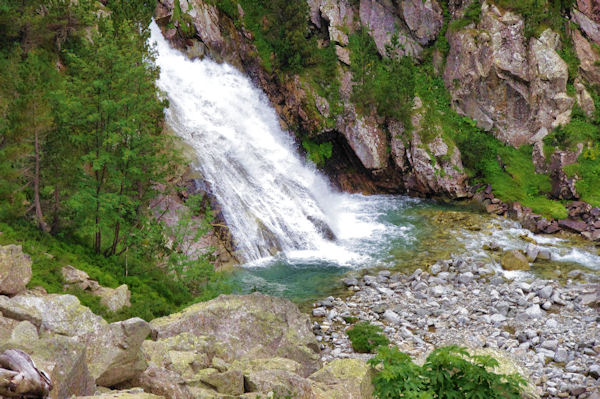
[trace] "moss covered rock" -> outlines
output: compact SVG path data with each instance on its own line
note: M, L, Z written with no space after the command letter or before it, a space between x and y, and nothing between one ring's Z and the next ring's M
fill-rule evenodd
M0 344L0 352L9 349L20 349L28 353L39 369L44 371L49 375L54 387L50 393L50 399L59 399L66 398L76 395L91 395L94 390L94 380L88 370L86 359L86 347L72 338L61 336L54 336L36 340L19 341L13 340Z
M31 279L32 275L32 262L30 257L22 252L21 246L12 245L0 246L0 294L14 295L24 290Z
M288 300L255 293L241 296L223 295L213 300L191 306L176 314L153 320L151 324L155 338L162 339L176 336L185 332L197 336L210 336L222 346L223 350L219 357L228 362L244 358L261 358L280 357L294 360L302 366L302 375L306 376L320 368L319 347L312 331L309 317L299 311L297 307Z
M373 389L371 383L371 372L370 368L364 361L357 359L337 359L325 365L321 370L319 370L308 378L315 382L315 391L318 399L365 399L373 397Z
M530 265L527 258L524 254L517 250L506 252L501 259L501 264L503 269L511 271L518 270L530 270Z
M312 381L302 377L298 374L302 372L302 365L292 360L283 358L271 358L267 359L245 359L235 362L231 365L231 369L239 369L243 372L247 391L254 392L273 392L276 397L290 397L300 399L311 399L316 398Z

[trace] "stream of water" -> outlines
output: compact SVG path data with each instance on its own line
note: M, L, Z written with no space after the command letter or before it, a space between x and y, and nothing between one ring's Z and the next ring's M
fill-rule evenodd
M159 87L167 94L170 105L166 113L167 124L193 149L196 159L194 164L221 205L224 217L235 241L237 254L245 263L232 276L242 292L255 290L288 297L301 302L329 295L338 289L340 275L356 270L383 267L402 270L416 269L458 253L497 264L497 255L481 249L486 242L495 242L503 249L523 249L532 241L551 250L554 259L539 267L539 271L566 270L577 267L592 270L600 270L600 257L595 247L569 238L535 236L514 222L491 217L469 207L443 204L400 196L367 196L339 193L332 189L327 179L301 157L289 133L281 129L277 116L264 94L246 76L227 64L218 64L210 60L191 60L169 45L153 22L151 41L156 42L157 62L161 69Z

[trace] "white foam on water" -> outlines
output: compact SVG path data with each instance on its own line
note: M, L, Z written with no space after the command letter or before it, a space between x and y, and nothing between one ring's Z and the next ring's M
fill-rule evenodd
M174 132L195 150L196 160L195 164L220 204L225 219L233 237L239 257L252 266L268 265L270 257L277 253L292 261L320 259L346 266L359 267L369 261L367 244L356 247L357 241L405 233L406 229L379 222L377 216L378 203L404 201L398 198L391 200L384 197L368 197L338 193L331 188L326 178L298 155L298 150L290 134L280 128L278 117L263 92L256 88L246 76L227 64L218 64L210 60L190 60L179 51L171 48L154 21L151 26L151 41L156 43L157 63L161 70L158 86L167 94L170 103L165 119ZM337 237L337 243L327 239L328 228Z

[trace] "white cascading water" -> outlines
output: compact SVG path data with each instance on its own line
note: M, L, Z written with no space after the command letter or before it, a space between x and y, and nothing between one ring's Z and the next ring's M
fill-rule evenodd
M362 267L392 265L396 262L389 254L396 244L412 247L417 235L417 228L408 218L399 223L392 221L393 217L422 202L404 197L348 195L333 191L324 177L302 160L289 134L281 129L277 116L263 92L256 88L248 78L227 64L218 64L209 60L190 60L180 52L170 47L156 24L152 22L150 40L157 45L157 63L161 70L158 86L168 95L170 106L166 113L167 122L177 135L195 150L196 166L220 204L228 226L236 243L239 257L248 265L260 265L256 260L264 259L277 252L288 261L298 260L319 265L323 262L339 266ZM504 249L525 249L528 243L520 238L527 234L541 246L551 251L553 261L576 263L596 270L600 269L600 256L585 249L571 248L568 241L558 238L533 235L514 222L498 220L488 232L475 233L458 226L448 232L461 241L465 253L485 260L489 257L480 247L492 237ZM333 242L328 239L328 230L338 239Z
M220 205L241 257L246 261L253 261L273 254L277 251L312 250L332 244L327 242L327 229L336 230L335 204L340 200L330 188L326 179L302 161L288 133L282 131L276 114L263 93L254 87L248 78L227 64L218 64L209 60L192 61L170 46L163 37L157 25L153 22L151 28L151 41L156 42L158 54L157 63L161 69L159 87L168 94L170 106L167 112L167 122L176 133L195 149L198 168Z

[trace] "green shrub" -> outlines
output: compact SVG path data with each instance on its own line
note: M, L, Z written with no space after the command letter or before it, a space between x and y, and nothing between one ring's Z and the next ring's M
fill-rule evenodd
M466 349L454 346L435 349L428 357L424 365L420 366L414 363L409 355L401 352L396 348L381 347L376 356L369 361L370 365L375 368L376 374L373 380L375 396L381 399L412 398L458 398L515 399L520 398L522 389L526 382L523 378L515 374L511 375L497 374L490 370L498 365L497 361L489 356L478 356L469 354Z
M376 45L364 26L349 36L349 42L351 69L353 76L352 100L359 108L360 112L367 113L372 109L376 109L379 115L396 119L402 121L406 126L410 126L410 112L414 95L414 66L410 57L398 57L395 52L400 48L397 35L393 36L391 42L387 47L387 57L383 58L379 55Z
M270 72L276 71L298 73L304 68L315 63L315 54L318 52L316 38L310 35L308 23L309 19L308 15L309 11L308 4L303 0L240 0L239 3L244 11L244 16L243 20L244 26L254 34L254 42L265 69Z
M190 38L194 36L196 32L191 16L182 10L180 6L180 0L174 0L174 6L173 11L170 22L179 29L179 32L185 37Z
M353 349L357 352L364 353L371 353L378 347L388 345L389 341L382 333L383 331L381 327L373 325L368 322L360 322L355 325L346 332L352 344Z
M302 147L306 150L308 157L315 165L319 166L323 166L326 160L332 156L332 142L327 142L318 144L308 139L304 139L302 142Z
M469 5L465 11L463 18L458 19L453 21L449 24L449 28L453 31L458 31L471 24L478 24L480 19L482 6L480 0L475 0Z

